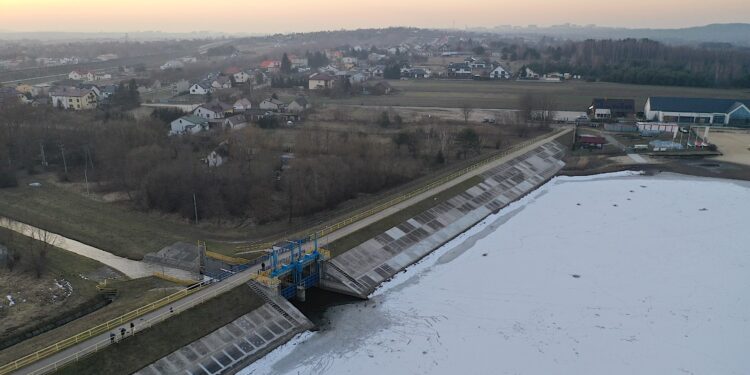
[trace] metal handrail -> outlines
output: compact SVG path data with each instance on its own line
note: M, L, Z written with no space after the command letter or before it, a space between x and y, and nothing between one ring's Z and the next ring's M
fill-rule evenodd
M159 323L176 314L193 307L203 302L250 280L253 275L251 274L231 282L229 282L214 289L199 298L174 306L172 310L173 312L161 314L139 323L139 331L153 326L154 324ZM75 362L96 352L111 344L110 339L104 339L92 344L84 349L29 373L29 375L39 375L54 371L71 362ZM188 295L205 287L209 283L201 283L200 288L194 288ZM160 301L165 300L180 293L180 291L170 296L166 297ZM179 300L179 299L162 304L159 308L167 304ZM130 321L138 317L135 316L123 322ZM181 292L191 289L190 287L182 290ZM107 331L107 330L97 333L97 335ZM10 373L9 372L0 372L0 374ZM122 317L126 316L131 313L126 313ZM27 366L31 362L22 366ZM46 356L48 356L55 353L51 353ZM156 301L151 304L160 302Z

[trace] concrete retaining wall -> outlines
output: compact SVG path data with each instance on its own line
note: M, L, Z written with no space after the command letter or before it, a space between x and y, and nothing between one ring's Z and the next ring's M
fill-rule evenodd
M525 195L555 175L564 165L565 146L553 140L481 175L485 180L461 194L434 207L324 263L321 288L366 299L381 283L428 254L494 212Z
M312 323L288 301L254 282L248 283L254 291L263 297L266 303L257 309L240 317L227 325L172 353L135 373L141 375L186 374L200 375L233 374L287 341L295 335L313 327Z

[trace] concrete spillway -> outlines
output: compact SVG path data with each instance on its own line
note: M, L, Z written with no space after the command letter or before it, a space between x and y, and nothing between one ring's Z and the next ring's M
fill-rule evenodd
M141 375L187 374L200 375L232 374L287 341L295 335L314 327L309 320L284 298L267 290L262 286L251 281L249 286L267 302L262 306L240 317L227 325L168 355L135 373Z
M484 181L462 193L410 219L324 263L320 286L326 289L366 299L381 283L428 254L452 238L468 229L487 216L528 193L555 175L565 165L562 160L566 148L555 140L534 149L508 162L498 166L482 174Z

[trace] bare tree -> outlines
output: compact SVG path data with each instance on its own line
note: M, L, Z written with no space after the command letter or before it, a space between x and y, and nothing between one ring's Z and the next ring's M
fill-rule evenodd
M30 251L32 264L33 269L37 278L41 277L45 270L47 265L47 257L49 249L55 246L59 240L57 236L45 230L38 228L33 228L31 231Z
M464 117L465 124L466 122L467 124L470 116L473 111L473 109L470 104L466 103L462 105L461 110Z

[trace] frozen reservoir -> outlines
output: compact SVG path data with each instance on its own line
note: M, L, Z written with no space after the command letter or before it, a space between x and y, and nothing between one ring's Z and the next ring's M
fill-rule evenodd
M581 178L559 177L466 232L378 289L368 301L330 308L326 316L331 323L318 332L304 334L243 370L241 374L706 374L749 374L750 366L750 185L744 182L665 175L653 177L622 173Z

